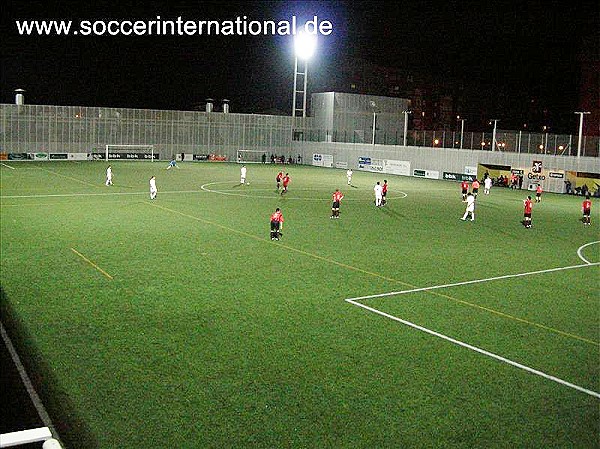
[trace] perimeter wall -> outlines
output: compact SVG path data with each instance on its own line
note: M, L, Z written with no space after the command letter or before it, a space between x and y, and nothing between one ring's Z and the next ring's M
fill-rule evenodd
M482 179L485 171L493 172L488 167L498 167L505 176L512 171L521 172L524 177L523 189L533 184L541 183L545 191L561 193L565 192L565 181L570 180L575 187L586 183L592 193L598 190L600 179L600 159L596 157L557 156L544 154L531 154L425 147L336 143L293 142L292 146L295 154L300 155L304 163L322 166L376 172L459 181L461 177Z

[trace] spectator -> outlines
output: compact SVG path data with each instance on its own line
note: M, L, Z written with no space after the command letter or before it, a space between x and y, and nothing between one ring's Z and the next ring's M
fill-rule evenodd
M581 188L581 193L584 197L585 196L589 195L589 187L588 189L587 184L584 184Z
M566 181L565 182L565 186L566 194L571 194L573 193L572 189L572 185L570 181L568 180Z

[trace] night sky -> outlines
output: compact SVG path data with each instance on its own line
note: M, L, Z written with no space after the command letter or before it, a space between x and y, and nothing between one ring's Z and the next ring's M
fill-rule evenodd
M231 99L231 112L291 111L293 70L292 39L288 36L73 36L18 36L15 20L38 19L88 20L105 19L173 19L180 15L186 20L234 20L238 16L247 16L249 20L288 20L295 14L301 23L314 15L333 24L333 34L319 38L319 47L309 69L309 92L333 90L332 81L339 66L352 63L355 58L408 71L416 75L463 86L466 103L483 110L471 112L506 118L505 123L518 122L526 113L527 104L532 98L554 115L557 126L570 127L576 109L579 73L577 57L584 49L598 53L599 6L597 2L507 1L340 1L295 2L291 1L174 1L170 2L146 1L135 4L95 1L64 2L10 1L3 6L2 21L1 102L13 103L15 88L26 88L26 103L43 104L176 109L195 109L208 97Z

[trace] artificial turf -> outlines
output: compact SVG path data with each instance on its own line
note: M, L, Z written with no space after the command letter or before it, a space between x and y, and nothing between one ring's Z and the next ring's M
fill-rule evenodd
M458 183L385 175L390 185L386 207L373 206L373 184L384 175L355 171L351 188L343 170L287 165L292 181L286 196L275 191L276 165L248 165L248 185L239 185L239 164L185 163L170 171L160 162L113 162L114 186L105 187L103 162L11 163L1 169L2 321L9 321L63 439L72 448L372 447L598 447L600 424L598 397L528 372L349 303L344 299L456 283L451 287L359 300L373 309L443 334L596 393L600 391L599 204L593 204L592 227L581 224L581 197L545 193L533 209L533 229L521 225L525 192L493 187L490 196L478 195L475 222L459 221L464 211ZM285 217L282 239L273 243L269 237L269 215L279 206ZM344 193L339 221L330 219L331 195L337 187ZM150 201L147 182L155 174L159 198ZM536 271L545 272L488 281L484 279Z

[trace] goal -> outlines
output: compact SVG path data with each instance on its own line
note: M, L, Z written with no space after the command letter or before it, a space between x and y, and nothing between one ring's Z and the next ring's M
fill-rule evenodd
M103 156L106 161L113 160L148 160L153 161L159 159L159 154L155 152L153 145L126 145L106 144Z
M257 150L237 150L237 154L236 159L238 163L260 163L267 162L267 156L266 152Z

